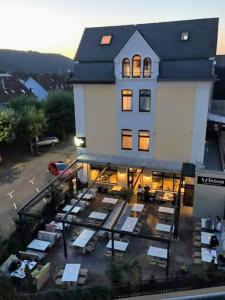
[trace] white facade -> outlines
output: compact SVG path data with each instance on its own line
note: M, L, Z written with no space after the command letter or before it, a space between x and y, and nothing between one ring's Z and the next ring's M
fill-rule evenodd
M155 97L157 86L157 81L159 70L159 58L140 33L136 31L121 50L114 60L115 66L117 105L118 139L118 155L123 156L128 156L148 158L151 159L153 154L154 140L154 127L155 105ZM132 70L132 57L137 54L141 56L141 70L143 70L143 62L144 58L150 58L152 63L151 68L151 78L142 78L143 74L141 73L141 78L122 78L122 62L124 58L128 58L130 61L130 70ZM150 112L139 112L139 90L146 89L151 90L151 105ZM131 112L121 111L121 91L124 89L129 89L133 91L133 106ZM138 130L149 130L150 134L150 147L149 152L138 151ZM128 129L132 130L133 140L133 146L132 150L121 150L121 129Z

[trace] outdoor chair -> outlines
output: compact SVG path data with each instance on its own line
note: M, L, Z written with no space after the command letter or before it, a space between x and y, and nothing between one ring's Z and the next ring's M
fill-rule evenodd
M166 262L159 262L158 265L159 267L166 268Z
M104 256L111 257L112 253L111 250L107 250L104 252Z
M84 277L88 277L88 269L82 268L81 267L79 274L80 275Z
M194 260L194 264L201 264L202 263L201 259L198 258L194 258L193 262Z
M200 242L201 240L201 239L200 235L194 234L193 236L193 240L197 242Z
M149 260L149 263L152 265L157 265L157 261L153 260Z
M139 228L136 226L134 230L134 233L140 233L141 232L141 228Z
M195 251L194 252L192 255L193 260L194 259L197 258L201 258L201 252Z
M201 247L201 243L197 241L194 241L193 244L194 247Z
M88 278L83 277L79 277L77 283L79 285L84 285L86 283L87 279Z
M100 238L95 235L96 236L92 237L92 240L97 242L99 239Z
M88 252L86 253L91 253L95 248L94 247L90 245L89 247L89 245L85 247L85 250Z
M62 277L64 272L64 269L62 268L58 270L56 274L56 278Z
M61 277L59 277L55 279L54 282L57 287L62 287L63 286L63 282L61 281Z

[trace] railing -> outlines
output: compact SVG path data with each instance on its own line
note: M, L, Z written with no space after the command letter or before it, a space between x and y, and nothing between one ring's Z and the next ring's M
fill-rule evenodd
M183 276L166 278L162 279L155 279L147 281L142 281L141 284L135 286L130 284L118 286L113 284L111 291L111 299L116 299L133 297L138 296L150 295L183 291L208 288L220 286L225 286L225 276L219 276L219 273L206 273L204 278L196 275L194 276L189 275Z

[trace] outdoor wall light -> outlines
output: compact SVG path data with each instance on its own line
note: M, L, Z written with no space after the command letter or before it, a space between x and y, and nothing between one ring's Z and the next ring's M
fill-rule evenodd
M76 147L84 147L82 148L86 147L86 138L84 137L79 137L75 136L74 141Z

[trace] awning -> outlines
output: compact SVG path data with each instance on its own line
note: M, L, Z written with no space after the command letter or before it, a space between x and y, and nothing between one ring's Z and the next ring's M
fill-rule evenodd
M129 156L130 157L118 156L103 155L93 154L83 154L78 157L78 161L80 162L92 164L106 165L108 164L119 167L124 167L143 168L150 169L155 171L168 172L175 172L181 173L183 163L181 162L167 161L161 160L143 159L139 159L135 157Z
M190 163L183 163L182 170L182 175L188 177L195 177L195 172L196 166L194 164Z
M209 113L208 116L208 120L211 121L218 123L220 123L225 124L225 116L213 114L211 113Z

